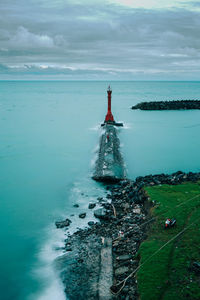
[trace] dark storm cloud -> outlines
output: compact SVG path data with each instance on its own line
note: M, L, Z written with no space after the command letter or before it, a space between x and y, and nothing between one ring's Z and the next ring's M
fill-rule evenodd
M200 21L200 11L182 9L178 8L169 10L139 9L113 5L105 1L59 1L31 0L7 1L1 0L0 7L1 11L0 28L0 61L12 74L20 71L24 74L40 74L60 74L65 75L70 73L75 75L84 73L101 75L106 73L112 76L139 74L175 74L175 77L179 73L186 76L191 73L199 77L200 55L200 35L199 31ZM25 65L31 67L31 72ZM31 73L35 67L38 70ZM192 2L193 7L196 2Z

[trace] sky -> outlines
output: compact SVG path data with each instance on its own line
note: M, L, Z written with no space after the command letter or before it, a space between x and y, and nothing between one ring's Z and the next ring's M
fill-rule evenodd
M183 0L45 0L0 0L0 80L14 79L19 80L29 79L44 80L158 80L200 80L200 1Z

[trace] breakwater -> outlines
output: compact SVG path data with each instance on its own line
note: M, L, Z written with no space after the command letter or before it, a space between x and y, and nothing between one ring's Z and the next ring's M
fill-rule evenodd
M123 159L120 150L120 141L118 137L118 133L116 127L112 125L106 124L105 123L104 130L104 131L100 139L99 149L98 153L98 157L95 164L95 168L94 173L92 177L94 180L104 182L117 182L125 178L126 174L125 173L125 169Z
M200 109L200 100L174 100L170 101L159 101L143 102L139 103L134 106L132 106L132 109L149 110L183 110L196 109Z

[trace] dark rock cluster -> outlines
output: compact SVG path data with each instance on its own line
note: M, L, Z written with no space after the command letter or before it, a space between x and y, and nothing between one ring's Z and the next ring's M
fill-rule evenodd
M171 101L159 101L143 102L139 103L134 106L132 106L132 109L149 110L179 110L200 109L200 100L173 100Z
M65 219L67 220L60 221L56 221L55 224L57 228L62 228L67 227L71 224L71 220L69 219Z
M135 181L128 180L124 180L117 184L107 186L107 200L100 198L96 198L102 208L94 210L94 214L100 222L89 222L89 228L85 229L81 229L66 239L65 254L57 259L56 264L61 273L61 277L65 287L66 294L70 300L80 299L99 299L98 292L99 288L100 258L101 245L102 238L107 237L112 238L113 266L113 284L117 284L124 279L138 267L139 263L137 252L141 243L146 237L146 233L149 209L149 204L147 205L147 196L143 188L145 186L152 186L162 184L179 184L186 181L196 181L200 179L200 173L186 173L179 171L170 175L164 174L154 175L150 175L142 177L137 177ZM124 287L119 294L113 296L113 299L138 299L137 284L135 277L131 276L126 282Z

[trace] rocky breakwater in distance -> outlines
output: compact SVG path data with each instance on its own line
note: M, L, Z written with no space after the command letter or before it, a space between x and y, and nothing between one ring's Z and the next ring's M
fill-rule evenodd
M130 107L133 109L148 110L185 110L196 109L200 109L200 100L173 100L169 101L159 101L143 102L139 103L134 106Z
M146 231L150 220L149 211L150 205L143 187L148 185L171 184L173 185L188 181L195 182L200 179L200 173L185 173L180 171L170 175L164 174L154 175L150 175L142 177L137 177L135 181L128 180L124 180L119 183L112 186L107 186L107 199L97 198L97 202L103 207L94 210L94 215L98 218L97 223L90 222L90 226L85 229L79 230L72 235L68 235L65 241L65 245L64 254L55 261L56 268L60 271L61 278L64 284L67 297L71 300L80 299L98 299L102 300L111 299L139 299L137 288L137 282L134 276L130 276L123 287L120 293L113 295L110 291L110 287L117 284L127 278L139 265L139 260L137 252L141 243L146 237Z
M97 181L106 182L118 182L123 179L125 178L125 169L123 159L120 150L120 141L118 137L117 130L115 126L106 124L104 127L104 132L101 137L100 139L100 143L99 148L98 157L95 164L95 170L93 175L92 178Z

